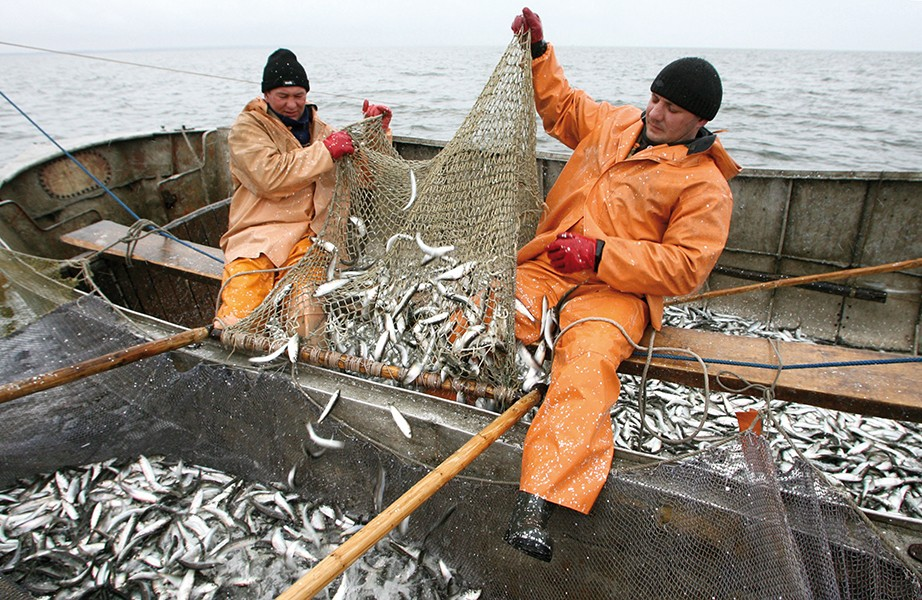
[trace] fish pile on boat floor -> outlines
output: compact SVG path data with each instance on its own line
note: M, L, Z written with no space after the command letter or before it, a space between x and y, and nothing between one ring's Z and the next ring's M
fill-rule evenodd
M181 599L274 598L362 526L337 507L301 499L289 486L248 483L213 469L142 457L126 465L111 461L46 473L0 493L0 573L36 597L57 599L122 598L142 599L164 597ZM465 588L442 560L396 541L397 531L352 565L326 592L334 598L451 598L474 600L480 591Z
M814 466L844 487L859 506L872 510L895 512L914 518L922 517L922 425L831 410L794 403L774 401L770 408L775 422ZM652 379L646 382L646 429L641 426L637 391L641 379L633 376L622 376L622 393L612 412L616 447L628 448L660 455L674 456L691 452L738 431L737 411L764 408L764 400L712 390L707 409L702 390ZM814 342L799 331L772 329L759 322L692 307L669 307L664 320L670 326L706 329L731 334L755 336L790 341ZM782 435L766 429L781 471L788 472L796 452ZM651 430L671 441L690 435L703 419L703 426L695 442L671 446L652 434Z

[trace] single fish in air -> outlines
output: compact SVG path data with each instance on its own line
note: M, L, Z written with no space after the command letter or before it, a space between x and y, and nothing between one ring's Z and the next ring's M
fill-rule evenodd
M340 395L340 390L336 390L329 398L325 407L320 415L317 420L318 424L323 421L325 417L329 414Z
M314 443L323 448L336 449L342 449L345 445L343 441L330 438L324 438L319 436L314 430L311 424L308 421L307 428L310 438Z
M426 255L421 264L425 264L431 261L442 257L455 250L455 246L451 245L441 246L430 246L423 241L419 233L417 233L415 239L421 251Z
M410 184L411 188L409 201L403 208L404 211L408 210L414 203L416 199L417 193L417 185L415 175L411 168L409 171Z
M387 241L385 247L385 251L389 252L397 240L400 239L412 240L413 238L407 234L401 233L397 233L390 237Z
M390 409L392 417L403 435L410 440L412 436L410 425L400 412L391 404Z

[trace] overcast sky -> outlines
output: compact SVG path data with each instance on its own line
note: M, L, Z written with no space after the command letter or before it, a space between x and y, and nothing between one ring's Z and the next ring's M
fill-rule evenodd
M508 42L512 18L526 4L542 17L546 38L560 45L707 48L749 48L922 51L922 0L652 0L648 2L608 0L535 0L530 2L501 0L379 0L375 2L352 0L271 0L262 3L249 0L66 0L3 0L0 14L0 52L22 51L4 44L19 44L66 51L167 48L265 46L367 46L486 45L503 46Z

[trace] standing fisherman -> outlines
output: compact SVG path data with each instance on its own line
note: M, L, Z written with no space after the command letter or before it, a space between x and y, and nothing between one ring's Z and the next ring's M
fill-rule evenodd
M618 364L634 351L630 339L639 340L648 324L661 328L664 297L688 294L703 284L727 242L733 199L727 182L741 170L716 137L703 126L718 113L723 90L715 67L701 58L681 58L664 67L654 80L646 110L594 101L583 91L570 87L551 45L545 42L540 17L527 8L512 23L514 33L530 30L535 105L548 133L574 151L550 192L535 236L517 255L517 297L533 315L540 315L544 297L552 307L565 297L558 318L562 333L555 347L550 386L525 438L520 485L505 540L520 551L547 562L552 558L552 541L546 527L553 507L559 504L587 515L608 476L614 454L610 409L619 396ZM537 342L543 326L516 312L516 336L526 345Z
M214 324L219 329L233 325L249 314L262 302L289 267L296 264L314 243L310 239L322 232L331 202L335 181L334 161L354 151L352 139L346 131L336 131L317 117L317 106L306 101L310 86L305 69L290 50L281 48L270 55L264 69L262 81L263 97L250 101L237 118L229 133L230 168L235 189L230 208L228 230L219 241L225 257L220 304ZM318 303L299 308L303 321L299 333L306 336L322 324L324 316ZM382 126L389 132L391 112L387 106L370 104L366 100L362 109L366 117L382 116Z

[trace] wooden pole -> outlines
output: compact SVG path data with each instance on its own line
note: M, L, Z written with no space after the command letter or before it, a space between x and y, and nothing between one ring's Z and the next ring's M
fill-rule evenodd
M0 385L0 404L40 391L61 385L149 357L186 346L202 340L208 336L211 326L192 329L163 339L144 343L84 361L43 374L6 384Z
M509 404L515 399L518 390L505 386L497 386L473 380L448 378L444 379L436 372L420 372L412 381L406 380L411 369L387 364L372 360L323 349L313 346L304 346L299 349L298 359L305 363L316 366L364 375L399 381L425 389L437 389L449 392L461 391L473 398L482 397L493 398L501 402L504 406ZM272 349L268 338L224 329L220 336L221 343L232 349L241 348L249 352L270 352Z
M518 421L529 410L539 401L540 395L536 389L521 398L485 428L475 435L471 439L346 541L316 565L287 590L278 596L276 600L300 600L312 598L343 572L362 555L469 464Z
M696 301L717 297L775 288L793 286L809 283L842 279L853 277L877 274L909 269L922 266L922 258L915 259L867 267L856 268L825 273L793 277L732 288L723 289L673 298L664 301L665 306Z

